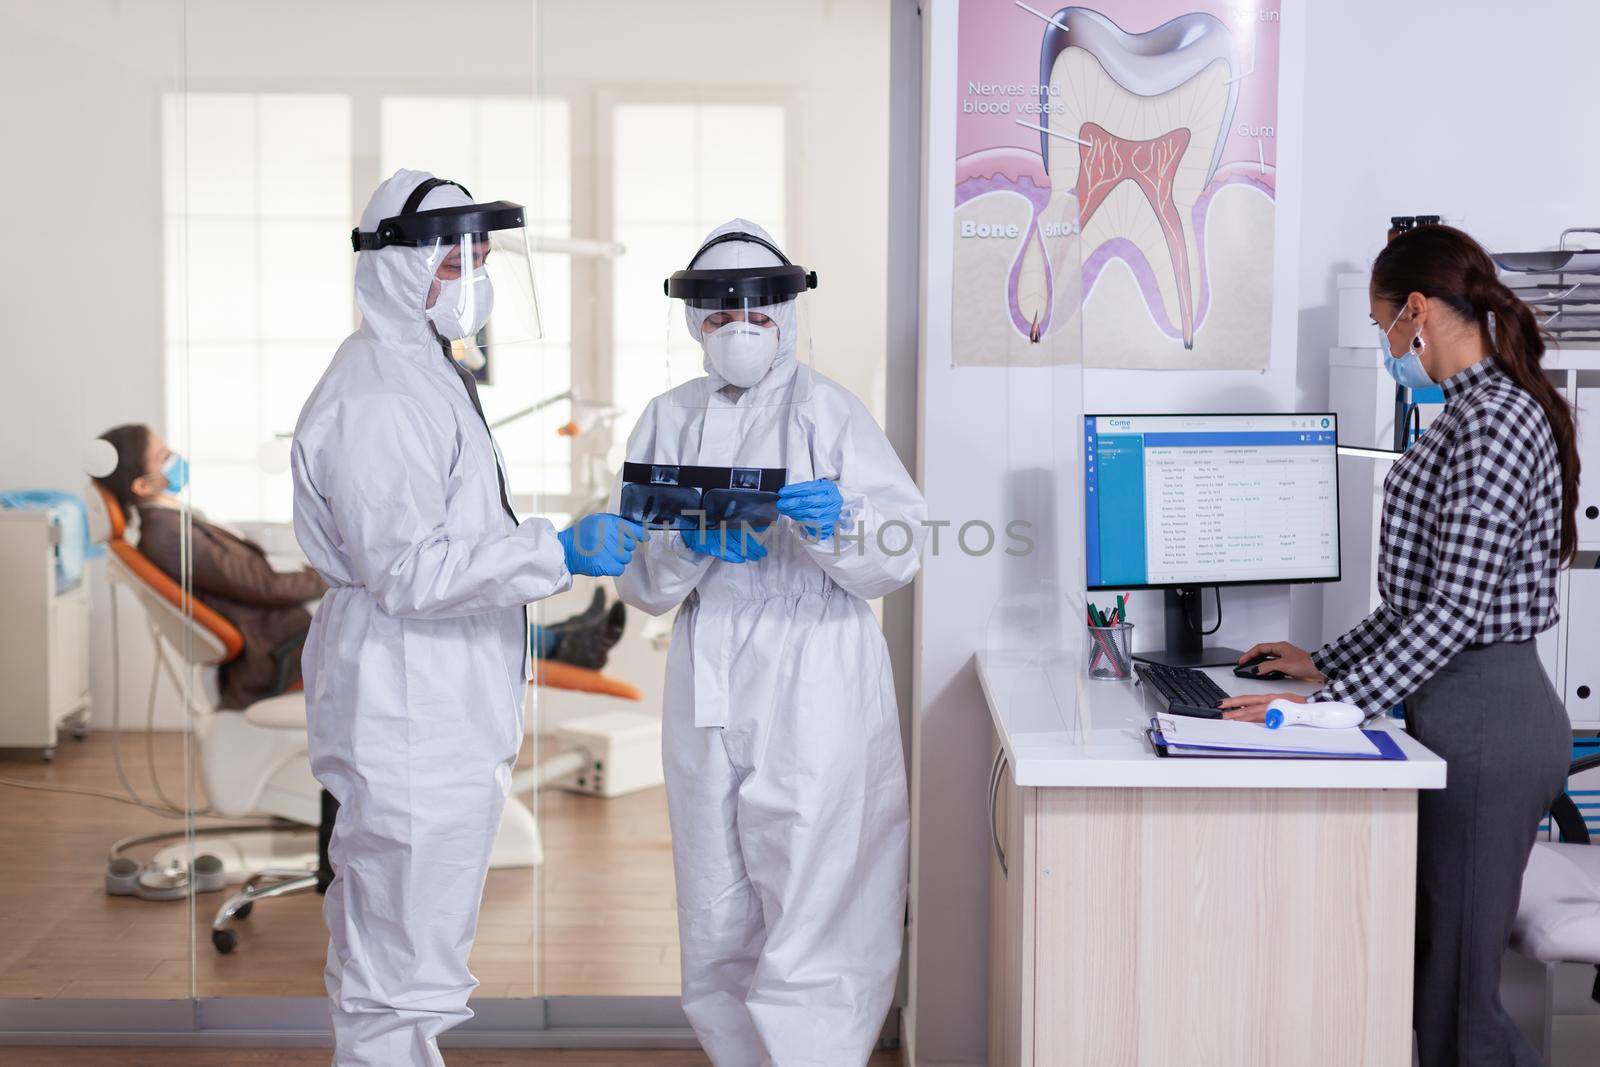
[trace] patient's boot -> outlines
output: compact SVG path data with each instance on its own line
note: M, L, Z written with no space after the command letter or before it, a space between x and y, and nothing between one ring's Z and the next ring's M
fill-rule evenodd
M610 651L620 640L624 633L626 621L626 606L620 601L614 602L609 610L603 610L603 593L597 590L595 603L583 614L561 623L552 659L597 671L605 666Z
M596 588L590 603L584 611L552 624L546 628L554 633L563 633L574 628L591 627L600 623L605 613L605 593L603 588Z

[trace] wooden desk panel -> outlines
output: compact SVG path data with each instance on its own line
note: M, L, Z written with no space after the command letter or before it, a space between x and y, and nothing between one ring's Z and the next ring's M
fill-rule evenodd
M1001 793L1037 793L1033 1041L1037 1064L1132 1065L1402 1067L1409 1065L1416 795L1413 791L1018 789L1007 781Z

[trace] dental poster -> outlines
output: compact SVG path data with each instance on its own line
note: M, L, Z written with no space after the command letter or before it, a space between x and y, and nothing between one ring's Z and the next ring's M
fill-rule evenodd
M1008 0L960 0L953 315L954 362L961 365L1034 366L1077 362L1096 367L1179 369L1261 369L1267 365L1271 338L1280 11L1277 0L1252 5L1212 0L1107 0L1065 7Z

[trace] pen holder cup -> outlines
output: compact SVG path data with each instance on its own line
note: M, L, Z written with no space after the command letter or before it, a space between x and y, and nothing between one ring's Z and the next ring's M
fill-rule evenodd
M1119 623L1111 626L1088 626L1088 675L1091 679L1122 681L1131 678L1132 668L1131 644L1133 624Z

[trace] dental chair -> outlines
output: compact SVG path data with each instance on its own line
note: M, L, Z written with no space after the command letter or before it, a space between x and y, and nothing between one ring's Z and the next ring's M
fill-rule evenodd
M219 710L218 668L241 654L244 638L230 622L196 599L186 598L181 587L128 540L126 517L116 499L92 482L87 492L91 537L107 546L106 569L111 607L115 714L120 728L121 658L118 606L124 591L140 607L153 654L150 696L152 714L160 677L164 672L187 702L187 710L199 748L200 777L212 814L227 819L277 818L283 832L316 831L321 823L322 793L310 770L307 748L305 699L302 692L284 692L256 703L239 713ZM245 850L220 849L227 882L244 884L220 909L213 925L213 943L220 952L232 951L238 936L227 926L233 918L248 916L256 901L318 890L318 875L304 856L284 858L279 865L251 871L252 858Z
M1592 841L1586 822L1573 794L1576 776L1600 768L1600 751L1591 752L1573 762L1569 769L1569 789L1551 806L1550 817L1559 840L1536 842L1524 873L1522 891L1509 948L1502 963L1501 1000L1533 1046L1547 1062L1553 1054L1553 1020L1559 1003L1576 990L1573 964L1585 965L1584 983L1592 979L1588 1004L1569 1004L1565 1010L1600 1014L1600 842Z
M141 608L154 655L150 688L150 707L153 712L160 675L165 673L185 698L199 752L199 772L212 814L227 819L278 819L283 824L265 829L319 832L322 846L318 853L306 852L258 870L241 844L219 849L228 883L244 883L219 909L213 923L213 944L220 953L230 952L238 942L231 920L246 918L258 900L324 890L331 877L324 854L331 827L324 818L336 809L310 772L304 692L282 692L237 711L220 709L219 668L241 654L244 638L232 624L197 599L185 597L183 589L127 539L127 520L115 498L91 481L87 494L91 537L106 546L113 647L113 704L120 705L119 591L125 590ZM543 862L537 821L528 806L512 797L506 806L490 860L493 868L530 867ZM235 828L241 840L280 837L257 826ZM226 826L204 828L207 836L228 834ZM187 675L195 676L196 685L185 685ZM121 707L113 707L120 727Z

